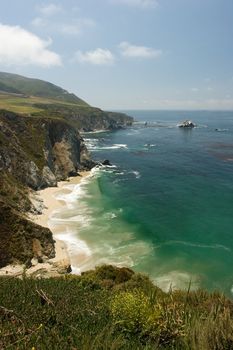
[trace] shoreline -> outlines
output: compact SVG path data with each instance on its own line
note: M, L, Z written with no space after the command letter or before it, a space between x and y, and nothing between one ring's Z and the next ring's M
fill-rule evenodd
M56 198L59 194L70 193L73 191L65 186L69 185L78 185L87 177L91 174L91 171L82 171L77 176L68 178L67 180L58 182L56 187L50 187L37 191L32 191L30 194L30 199L35 209L35 213L28 213L28 219L39 225L50 229L55 243L55 257L50 259L45 259L41 264L36 259L32 258L32 266L25 270L25 264L11 264L0 269L0 276L6 275L15 277L20 276L24 273L29 276L42 277L54 277L71 272L71 263L66 243L56 237L59 232L59 228L50 223L50 217L55 211L65 206L67 204L63 200Z

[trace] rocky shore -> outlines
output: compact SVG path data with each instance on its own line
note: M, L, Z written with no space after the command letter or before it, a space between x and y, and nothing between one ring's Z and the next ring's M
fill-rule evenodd
M30 199L33 205L33 209L28 214L28 219L34 223L48 229L52 232L55 246L55 255L53 258L49 258L43 254L43 251L39 240L34 239L33 244L33 251L34 257L26 264L10 264L0 269L0 276L10 276L19 277L23 275L37 277L37 278L44 277L42 278L54 277L71 272L71 265L66 245L64 242L56 238L57 229L52 226L49 220L53 212L62 207L66 204L55 197L58 195L65 192L70 193L69 189L65 188L68 185L72 184L76 185L80 183L84 178L90 174L89 170L84 172L80 172L79 176L73 177L65 181L58 182L57 187L50 187L37 191L30 191Z

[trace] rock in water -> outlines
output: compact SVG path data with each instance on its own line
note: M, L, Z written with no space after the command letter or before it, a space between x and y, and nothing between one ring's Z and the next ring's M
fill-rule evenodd
M104 160L100 163L103 165L111 166L111 164L109 160L107 159Z
M194 128L196 126L193 122L189 120L186 120L181 123L177 125L181 128Z

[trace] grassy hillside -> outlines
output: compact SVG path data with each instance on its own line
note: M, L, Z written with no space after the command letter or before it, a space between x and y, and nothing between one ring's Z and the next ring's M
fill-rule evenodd
M87 103L76 96L76 95L69 93L65 90L51 83L42 80L29 78L14 74L2 72L0 72L0 90L7 92L17 93L21 93L22 95L33 96L48 98L65 102L69 102L81 105L83 106L88 105Z
M126 268L115 268L111 266L103 266L79 276L68 276L59 278L35 280L26 278L21 279L0 278L0 349L18 349L63 350L78 349L82 350L151 349L229 350L233 348L233 303L218 293L210 294L200 291L195 292L185 291L165 293L153 285L149 279Z
M78 109L81 108L88 108L88 106L84 106L74 103L68 102L61 100L61 101L50 98L41 97L33 96L18 96L7 93L3 94L0 93L0 109L12 111L16 113L27 114L34 114L39 112L43 112L46 106L52 105L56 105L57 109L71 107Z
M52 84L38 79L31 79L21 76L13 74L0 72L0 110L7 110L15 113L22 114L29 117L46 117L51 119L55 118L64 119L70 123L71 125L79 130L88 131L100 129L117 129L132 124L133 118L121 113L106 112L91 106L73 94L69 93L63 89Z

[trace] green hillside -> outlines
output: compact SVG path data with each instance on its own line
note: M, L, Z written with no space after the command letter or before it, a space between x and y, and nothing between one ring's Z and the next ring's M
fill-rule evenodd
M89 105L84 101L75 95L49 82L37 79L28 78L23 76L10 73L0 72L0 91L11 93L19 93L23 95L39 97L50 99L77 104L83 106Z

